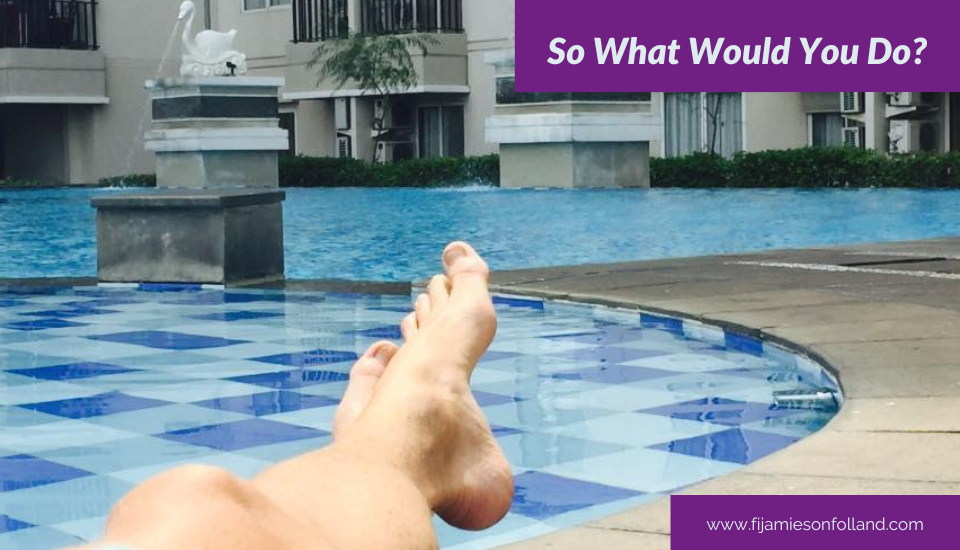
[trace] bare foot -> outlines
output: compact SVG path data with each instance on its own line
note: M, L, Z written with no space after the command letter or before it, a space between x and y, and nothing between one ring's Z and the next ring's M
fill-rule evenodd
M402 469L408 473L427 499L434 511L450 524L465 529L483 529L498 522L508 511L513 495L513 481L510 467L469 387L469 378L477 363L492 341L496 330L496 318L487 287L488 267L470 246L464 243L453 243L445 250L443 258L445 275L434 277L426 294L416 299L415 312L403 320L402 329L406 342L390 361L390 367L381 376L365 414L371 421L389 423L400 419L419 428L404 431L403 438L393 445ZM346 440L354 432L344 434Z
M376 385L393 356L397 351L397 346L387 341L381 341L370 346L351 368L349 382L335 416L333 426L333 439L338 439L350 428L366 407L374 393Z

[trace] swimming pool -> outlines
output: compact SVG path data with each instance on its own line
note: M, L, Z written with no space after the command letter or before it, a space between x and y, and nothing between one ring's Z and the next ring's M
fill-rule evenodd
M334 412L356 354L378 339L399 339L398 323L411 304L406 296L208 290L149 286L136 288L0 288L0 549L39 550L76 544L98 534L110 504L139 482L171 466L206 462L248 476L279 460L328 443ZM489 532L469 533L437 523L443 547L459 550L488 548L563 528L641 504L708 478L732 472L821 428L832 413L781 408L773 405L773 391L837 387L834 380L811 361L761 342L691 322L638 313L499 296L496 300L500 320L498 336L473 378L475 392L516 474L517 493L508 516Z
M462 239L473 242L495 270L740 252L765 249L926 238L960 234L960 191L895 189L853 190L735 190L506 190L478 187L462 189L290 189L284 206L287 272L289 278L408 281L428 276L436 267L437 253L449 240ZM0 250L0 278L96 275L94 212L88 205L91 196L116 190L61 189L0 192L0 234L5 239Z

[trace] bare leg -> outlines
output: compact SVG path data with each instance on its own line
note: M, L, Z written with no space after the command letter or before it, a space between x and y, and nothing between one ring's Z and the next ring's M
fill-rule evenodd
M511 471L468 387L470 374L495 334L496 320L487 289L487 266L468 245L456 242L443 253L446 275L433 278L426 296L418 299L415 313L403 320L405 345L398 350L389 343L376 344L357 363L336 422L333 445L280 463L247 482L219 469L201 467L179 469L150 480L122 500L112 514L102 543L125 544L139 550L186 550L431 549L437 546L432 526L433 511L455 526L477 530L495 524L508 510L513 491Z

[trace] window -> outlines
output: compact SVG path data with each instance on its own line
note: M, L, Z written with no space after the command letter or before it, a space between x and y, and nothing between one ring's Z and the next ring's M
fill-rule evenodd
M742 149L742 136L743 126L741 96L741 92L680 92L682 93L664 93L664 125L665 153L668 157L681 156L696 152L710 152L729 157Z
M456 157L464 155L464 111L462 105L450 106L424 107L419 110L418 142L420 158Z
M291 4L292 0L243 0L244 11L262 9Z
M815 147L822 147L843 146L843 135L844 117L839 113L815 113L810 115L811 137L811 145Z
M651 96L650 92L545 92L516 92L515 87L515 77L497 77L496 104L514 104L575 101L594 101L601 102L632 101L649 102Z
M278 114L279 122L279 127L282 129L287 130L288 134L289 144L288 150L279 152L281 156L294 156L297 154L296 135L296 117L294 112L282 112Z

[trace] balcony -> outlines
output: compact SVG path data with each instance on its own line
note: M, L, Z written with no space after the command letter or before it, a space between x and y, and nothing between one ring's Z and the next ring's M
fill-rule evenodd
M349 32L349 13L347 0L294 0L293 9L294 42L316 42L333 38L345 38Z
M357 0L360 25L351 26L351 6L348 0L293 0L293 10L294 42L316 42L329 39L346 37L351 28L364 34L380 35L422 32L435 33L463 33L462 0Z
M357 83L347 82L342 87L327 77L318 78L317 68L308 66L319 41L345 37L352 31L370 35L384 35L420 32L434 34L438 42L427 47L427 52L411 47L411 58L419 77L417 84L400 93L415 94L462 94L470 92L467 81L467 38L462 28L462 0L293 0L294 41L287 45L285 100L325 99L333 97L359 97L370 92L358 88Z
M75 50L96 50L98 46L96 12L97 0L0 0L0 48L66 49Z
M419 32L463 33L462 14L462 0L366 0L361 2L361 32L368 34L397 34Z

